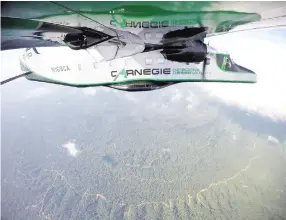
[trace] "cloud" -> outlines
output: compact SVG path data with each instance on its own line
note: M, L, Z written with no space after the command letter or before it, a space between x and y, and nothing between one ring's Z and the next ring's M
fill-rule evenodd
M131 101L129 102L134 102L134 103L138 101L138 100L135 96L135 95L130 93L126 93L124 96L126 100Z
M196 107L199 103L198 97L191 92L189 92L185 99L187 103L187 109L190 110Z
M168 109L168 105L166 104L162 104L161 109Z
M182 99L182 95L179 89L175 89L174 94L171 98L172 103L173 102L180 101Z
M243 2L236 2L234 1L230 2L222 1L220 2L212 2L209 7L206 8L209 10L217 10L217 7L218 8L223 11L238 11L252 13L257 13L262 16L262 19L269 18L277 16L285 15L285 6L284 2L257 2L253 1Z
M189 104L185 107L189 110L192 110L194 106L191 104Z
M74 157L77 157L80 152L80 151L76 149L76 147L75 143L71 142L68 142L64 144L63 143L62 147L66 148L69 154Z
M97 88L86 88L82 89L83 94L86 96L95 96L97 92L96 89Z
M33 98L37 98L49 95L53 93L51 89L43 88L45 87L41 87L39 88L33 89L29 91L25 94L25 98L29 99Z
M233 34L230 38L225 37L216 40L216 45L223 44L224 47L228 47L228 50L234 59L234 61L241 65L251 69L257 74L257 84L226 84L220 83L204 84L200 84L201 88L208 92L210 96L216 97L223 102L265 116L269 117L276 121L286 121L286 99L282 97L286 92L286 65L285 61L286 53L286 46L285 42L280 42L271 38L271 32L263 30L252 33L246 33L237 35ZM286 37L286 29L278 29L274 31L276 36L280 35ZM279 40L279 37L274 38ZM260 37L258 38L258 33Z
M268 141L274 143L274 144L278 144L279 143L278 139L272 136L268 136Z
M18 49L14 50L11 50L1 51L1 80L4 80L18 75L24 73L20 68L19 57L20 53L24 50L22 49Z

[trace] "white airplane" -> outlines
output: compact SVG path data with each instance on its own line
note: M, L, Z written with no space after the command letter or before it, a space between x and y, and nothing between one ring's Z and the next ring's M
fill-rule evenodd
M256 83L256 74L252 71L239 65L232 60L229 54L221 49L211 47L206 41L213 33L229 31L234 27L234 23L223 27L216 25L215 19L206 19L204 13L195 23L194 18L188 20L190 24L186 25L186 21L182 23L182 16L186 19L186 15L171 14L140 18L140 20L127 21L120 10L110 11L110 14L97 14L92 16L72 11L67 15L56 15L33 19L27 19L7 17L2 17L2 26L4 33L4 41L2 39L2 49L11 49L31 46L31 48L25 49L20 57L21 69L26 73L1 82L3 84L21 76L31 80L77 87L104 86L129 91L144 91L156 89L182 82L219 82ZM47 43L48 47L41 47L42 42ZM239 23L247 23L244 18ZM5 38L9 34L13 38ZM64 7L60 3L54 3ZM21 41L13 41L14 38Z

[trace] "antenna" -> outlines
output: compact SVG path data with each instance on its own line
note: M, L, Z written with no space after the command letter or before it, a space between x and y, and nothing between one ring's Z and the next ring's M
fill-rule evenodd
M28 75L32 73L33 72L28 72L21 74L7 79L2 81L1 80L1 85L2 85L11 81L15 80L15 79L23 77Z

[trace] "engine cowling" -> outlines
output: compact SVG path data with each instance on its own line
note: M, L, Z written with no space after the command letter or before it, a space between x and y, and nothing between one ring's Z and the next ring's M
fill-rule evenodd
M207 47L203 42L199 40L194 40L196 41L181 41L172 43L164 44L161 53L165 58L165 59L178 62L195 63L199 62L203 62L207 55Z
M161 42L163 43L163 44L168 42L169 41L173 41L181 39L187 39L192 38L192 40L201 40L205 38L206 36L206 32L208 28L204 27L185 27L187 28L171 31L169 32L164 35Z

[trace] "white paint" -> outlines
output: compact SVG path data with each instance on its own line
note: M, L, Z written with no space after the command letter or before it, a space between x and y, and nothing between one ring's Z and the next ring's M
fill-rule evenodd
M74 142L68 142L64 144L63 143L62 147L66 148L69 154L74 157L77 157L80 152L77 148L76 150L76 146Z

